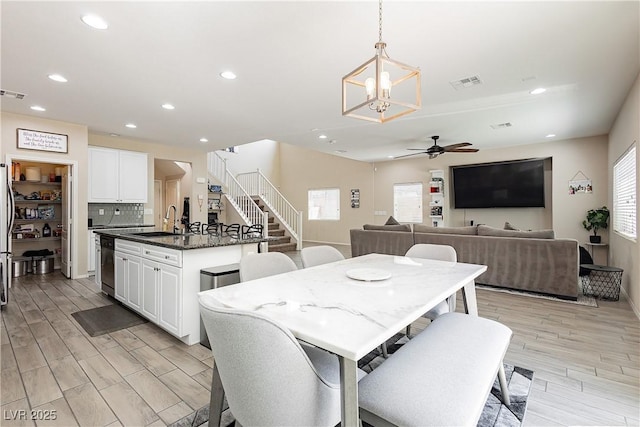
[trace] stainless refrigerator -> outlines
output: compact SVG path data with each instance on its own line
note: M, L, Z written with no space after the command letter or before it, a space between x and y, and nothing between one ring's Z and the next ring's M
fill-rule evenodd
M4 307L8 303L10 282L12 277L11 268L12 261L11 246L11 235L14 223L14 218L15 206L12 189L10 185L11 179L11 166L0 162L0 261L0 278L1 282L0 293L0 306Z

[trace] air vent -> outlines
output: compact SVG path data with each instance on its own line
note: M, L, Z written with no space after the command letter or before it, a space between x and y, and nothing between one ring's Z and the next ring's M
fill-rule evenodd
M0 96L5 96L11 98L22 99L27 95L22 93L6 90L0 90Z
M508 128L513 126L512 123L508 122L504 122L506 123L502 123L490 125L491 128L495 130L503 129Z
M482 84L482 82L478 76L473 76L465 78L455 81L451 81L450 83L453 88L457 90L459 90L463 89Z

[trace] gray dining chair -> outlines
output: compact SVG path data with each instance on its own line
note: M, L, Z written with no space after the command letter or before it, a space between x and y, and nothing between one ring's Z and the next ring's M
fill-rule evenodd
M340 423L341 413L339 362L336 356L323 350L311 347L303 348L290 331L276 322L258 313L226 308L200 299L200 311L211 345L220 384L219 389L224 391L231 412L240 425L247 426L334 426ZM211 410L215 417L219 417L215 407L222 409L222 392L215 399L212 393ZM212 392L217 388L215 376ZM366 374L359 370L359 379Z
M406 252L405 256L410 257L421 258L453 262L457 262L457 255L455 249L451 246L447 245L427 244L415 244ZM422 316L433 321L442 314L455 311L456 303L456 296L455 294L438 304ZM408 338L410 335L411 325L408 325L406 331Z
M332 262L340 261L345 259L341 252L332 246L324 245L314 246L303 248L301 251L301 260L303 268L307 268Z
M284 254L279 252L268 252L266 253L256 253L244 255L241 259L239 265L239 269L240 281L243 282L297 270L297 266L291 258Z

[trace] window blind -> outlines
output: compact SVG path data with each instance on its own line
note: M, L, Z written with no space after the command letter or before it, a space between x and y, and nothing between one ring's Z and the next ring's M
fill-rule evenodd
M405 223L422 223L423 219L422 198L423 200L422 189L422 183L407 183L405 184L394 184L394 217L397 221Z
M637 235L636 190L637 179L636 168L636 147L635 143L621 158L616 161L613 167L613 225L614 231L630 239L636 239Z

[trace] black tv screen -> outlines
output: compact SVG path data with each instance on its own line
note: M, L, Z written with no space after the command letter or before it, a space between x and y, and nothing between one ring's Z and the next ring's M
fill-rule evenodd
M468 165L452 166L454 201L454 208L494 208L523 207L544 207L544 159L536 159L534 160L522 160L503 162Z

